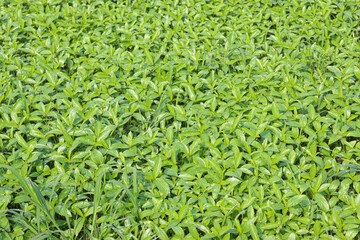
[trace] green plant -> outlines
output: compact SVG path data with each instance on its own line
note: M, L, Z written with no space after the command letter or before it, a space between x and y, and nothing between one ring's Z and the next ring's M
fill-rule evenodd
M124 1L104 0L30 0L3 0L0 7L0 239L262 239L357 239L359 235L360 180L359 167L360 152L359 135L360 128L359 1L309 0L217 0L157 1L143 0Z

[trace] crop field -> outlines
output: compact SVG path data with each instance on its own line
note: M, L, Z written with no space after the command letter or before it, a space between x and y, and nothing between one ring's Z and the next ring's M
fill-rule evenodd
M337 240L360 239L360 0L354 0L37 0L0 0L0 240L78 239L83 240L221 239L228 240L281 240L322 239Z

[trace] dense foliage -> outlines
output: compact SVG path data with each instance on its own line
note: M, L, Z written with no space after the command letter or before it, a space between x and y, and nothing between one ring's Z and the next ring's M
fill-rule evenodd
M353 239L359 237L360 217L360 78L360 0L152 0L97 1L63 0L1 0L0 8L0 239L277 239Z

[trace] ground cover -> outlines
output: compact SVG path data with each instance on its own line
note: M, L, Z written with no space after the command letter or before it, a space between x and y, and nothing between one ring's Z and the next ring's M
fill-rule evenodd
M120 1L40 0L1 0L0 8L0 239L299 239L355 239L359 238L360 212L360 82L360 5L360 1L284 0L217 0L153 1L131 0Z

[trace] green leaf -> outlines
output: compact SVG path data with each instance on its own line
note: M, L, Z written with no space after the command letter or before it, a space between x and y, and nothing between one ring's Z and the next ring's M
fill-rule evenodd
M96 228L97 209L100 203L101 196L102 192L102 178L105 173L105 171L104 171L97 177L95 187L94 198L93 205L94 203L93 210L93 216L92 223L91 234L93 234Z
M21 135L17 132L16 131L15 135L14 135L16 140L19 144L20 145L25 149L26 149L28 148L28 144Z
M79 218L75 220L74 226L74 230L75 236L78 236L82 229L83 229L85 221L85 218Z
M156 179L159 175L161 173L162 163L162 159L161 157L157 157L155 160L155 164L153 170L153 178Z
M250 222L249 224L250 232L252 239L256 240L260 240L257 229L256 228L254 224L255 223Z
M268 223L263 225L262 224L261 229L266 230L277 228L279 227L279 224L277 223Z
M303 200L307 200L308 199L306 195L298 195L291 197L287 202L287 206L289 207L293 207L297 205L303 201Z
M106 126L102 131L100 135L97 140L100 141L105 140L109 135L115 128L114 126Z
M166 196L170 193L170 189L169 186L165 180L161 178L156 178L154 182L156 186L163 195Z
M324 196L319 193L316 193L314 197L314 199L316 203L323 211L328 212L330 209L329 205L327 201Z

